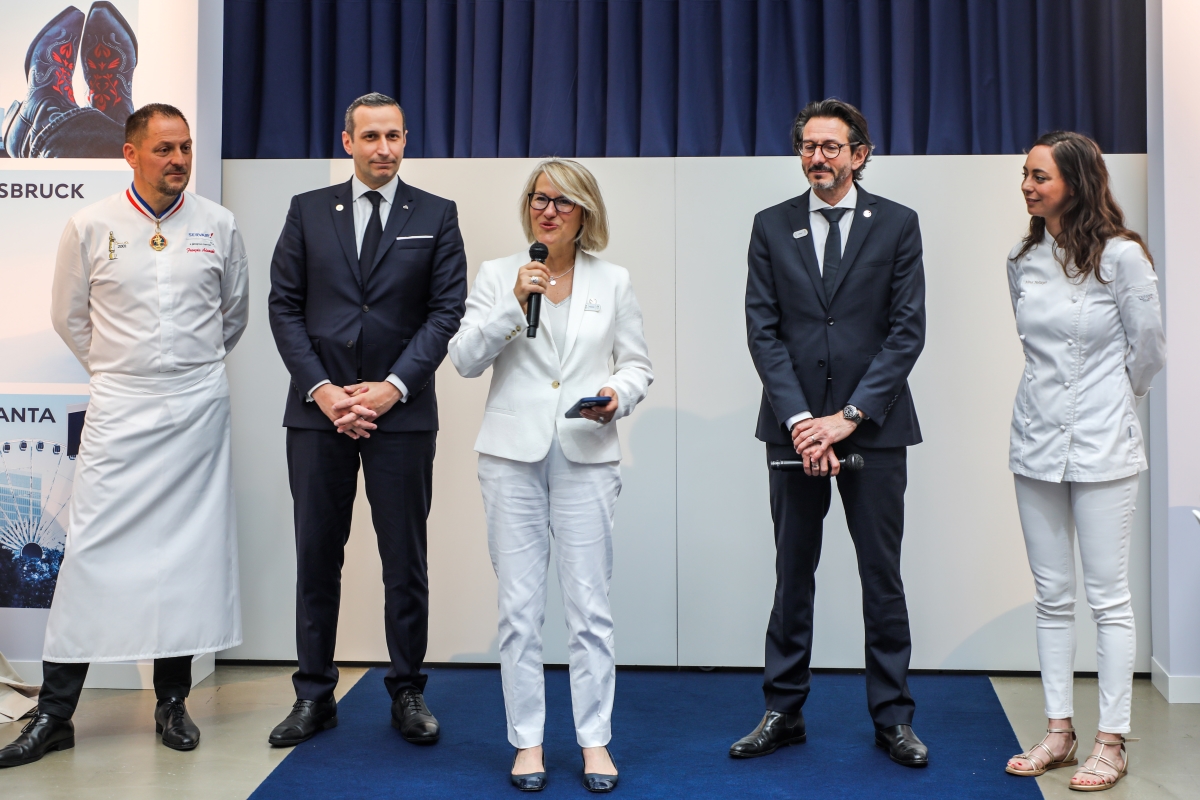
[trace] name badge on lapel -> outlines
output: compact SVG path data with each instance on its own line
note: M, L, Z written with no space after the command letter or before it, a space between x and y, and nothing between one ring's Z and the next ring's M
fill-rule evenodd
M599 312L601 311L601 307L597 300L593 298L589 298L585 306L585 312L590 311Z

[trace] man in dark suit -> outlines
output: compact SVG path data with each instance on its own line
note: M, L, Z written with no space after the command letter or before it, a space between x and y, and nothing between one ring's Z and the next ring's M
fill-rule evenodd
M749 348L764 387L756 435L766 446L767 460L802 460L803 471L770 471L770 493L777 551L777 586L767 632L764 684L767 711L757 729L731 746L731 757L756 757L806 740L802 708L809 692L814 593L824 517L831 501L831 477L835 475L859 563L864 608L868 707L876 728L875 740L898 763L914 767L928 764L927 750L910 728L915 706L906 684L911 642L900 565L906 481L906 447L922 441L907 379L923 347L925 331L924 286L921 237L915 211L868 193L857 185L872 149L864 117L853 105L831 99L808 104L795 121L792 140L812 190L756 215L749 252L746 309ZM865 460L863 470L841 472L838 458L857 453Z
M345 544L349 535L360 458L383 566L385 631L392 666L384 680L392 699L392 723L410 743L435 744L441 729L422 698L426 677L420 670L427 646L428 598L426 524L431 502L432 470L438 424L434 375L463 316L467 285L465 255L454 203L406 185L397 176L406 137L405 117L394 99L375 93L357 99L347 110L342 144L354 160L355 175L349 182L294 197L272 261L269 316L277 347L292 378L284 419L297 548L297 646L299 667L293 677L297 700L290 715L269 734L272 746L293 746L338 723L333 693L339 674L333 662Z

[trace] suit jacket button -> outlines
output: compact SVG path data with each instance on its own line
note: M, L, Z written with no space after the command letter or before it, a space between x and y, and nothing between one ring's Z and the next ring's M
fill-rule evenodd
M506 335L506 338L505 336L506 341L511 340L512 337L511 334L510 335Z
M830 318L827 318L827 324L831 326L834 325L834 320L832 317L828 317Z
M552 388L557 389L560 387L560 383L556 380L551 383Z
M369 306L365 304L361 307L364 313L369 312Z
M818 360L817 365L818 363L818 367L825 367L825 361L823 360Z
M355 344L353 340L348 340L346 344L347 347L350 348L354 347L354 343Z

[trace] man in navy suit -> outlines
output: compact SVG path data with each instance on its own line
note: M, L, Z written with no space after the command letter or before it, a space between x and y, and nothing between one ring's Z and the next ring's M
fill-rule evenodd
M900 565L906 480L906 448L922 441L907 379L923 347L925 332L924 283L921 236L915 211L868 193L857 185L872 150L865 119L854 106L830 98L805 106L793 126L793 144L812 189L807 193L757 214L749 247L746 309L749 348L764 387L755 436L766 444L767 460L802 460L803 471L770 471L770 494L777 549L777 585L766 637L764 688L767 711L756 730L732 745L730 755L741 758L767 755L783 745L806 741L802 708L810 689L814 583L834 475L857 553L863 595L868 706L876 728L875 740L899 764L921 768L928 763L928 750L910 728L915 706L907 685L911 643ZM865 463L863 470L841 472L838 458L860 453Z
M293 746L338 723L333 692L339 676L333 661L340 600L341 572L361 460L383 567L386 639L392 666L384 681L392 698L392 723L410 743L434 744L441 732L422 695L427 677L420 671L427 647L428 599L426 524L432 497L432 469L438 423L434 375L463 316L467 284L465 254L454 203L408 186L397 177L406 137L405 116L395 100L375 92L357 99L346 112L343 145L355 162L351 181L294 197L272 261L269 317L277 346L292 379L284 417L297 549L297 670L293 677L297 700L290 715L269 734L272 746Z

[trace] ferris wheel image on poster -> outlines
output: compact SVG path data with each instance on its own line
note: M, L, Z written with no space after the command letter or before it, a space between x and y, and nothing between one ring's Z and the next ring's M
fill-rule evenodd
M6 61L0 61L0 156L12 158L122 158L125 121L133 110L133 82L138 60L138 41L132 21L137 22L137 0L97 0L84 10L72 5L57 8L55 4L9 0L0 4L5 19Z
M67 527L75 464L86 405L86 397L66 395L0 395L0 608L49 608L66 546Z

